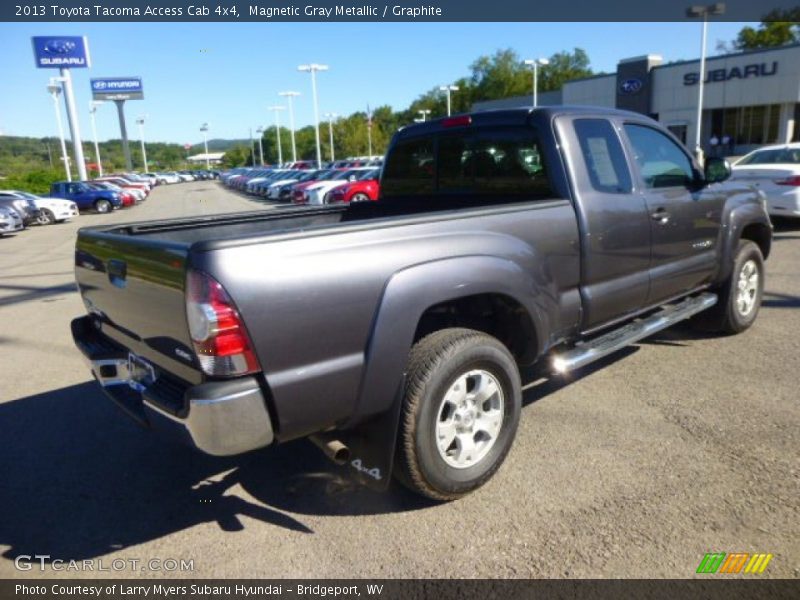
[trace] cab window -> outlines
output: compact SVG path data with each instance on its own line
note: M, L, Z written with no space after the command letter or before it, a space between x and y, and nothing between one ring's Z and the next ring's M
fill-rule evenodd
M578 138L583 159L592 187L599 192L608 193L626 194L631 192L631 178L620 140L610 122L604 119L576 119L573 124Z

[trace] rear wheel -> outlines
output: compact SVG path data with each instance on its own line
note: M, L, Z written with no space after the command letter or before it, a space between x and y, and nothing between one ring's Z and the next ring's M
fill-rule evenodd
M726 334L736 334L744 331L752 325L756 318L762 301L764 280L764 270L763 257L759 246L750 240L740 240L737 249L731 274L718 290L719 298L716 305L701 315L699 321L703 328Z
M352 197L351 202L362 202L369 201L370 199L368 195L364 193L357 193Z
M520 377L514 359L503 344L491 336L470 329L445 329L421 339L412 349L409 359L403 410L398 441L397 475L400 481L417 493L438 500L453 500L473 491L489 480L503 462L513 442L519 419L521 403Z
M41 225L46 225L51 224L55 222L55 217L53 213L48 209L44 208L39 211L39 214L37 218L37 222Z
M112 208L110 201L104 199L100 199L95 202L95 210L101 214L110 212Z

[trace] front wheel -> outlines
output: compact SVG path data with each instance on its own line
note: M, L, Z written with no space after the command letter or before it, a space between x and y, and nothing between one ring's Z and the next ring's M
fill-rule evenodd
M756 318L762 301L764 281L764 265L763 256L758 245L749 240L740 240L737 249L731 274L718 290L719 296L718 303L700 316L700 323L705 328L725 334L734 334L743 332L753 324Z
M520 376L515 361L505 346L496 339L481 332L467 329L444 329L423 338L412 349L409 357L403 410L398 441L397 475L402 483L419 494L438 500L454 500L471 492L486 483L502 464L512 444L519 421L521 402Z
M100 199L95 202L95 209L97 212L102 214L110 212L112 208L111 202L104 199Z
M42 225L46 225L51 224L55 222L55 217L53 213L48 209L45 208L40 210L37 220L38 224Z

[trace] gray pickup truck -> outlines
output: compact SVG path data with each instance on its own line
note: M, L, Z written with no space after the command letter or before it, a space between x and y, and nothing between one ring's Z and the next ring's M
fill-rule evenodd
M362 482L382 490L393 474L417 492L442 501L460 497L485 483L501 465L515 437L521 406L520 368L536 363L554 374L570 372L686 318L724 333L739 333L754 323L760 304L773 231L761 196L750 188L725 182L731 168L721 159L709 159L702 170L677 140L655 122L639 114L584 107L553 107L462 115L403 128L393 138L382 173L380 200L344 206L309 207L80 229L75 254L76 277L88 314L72 321L73 338L106 393L139 422L215 455L232 455L307 436Z

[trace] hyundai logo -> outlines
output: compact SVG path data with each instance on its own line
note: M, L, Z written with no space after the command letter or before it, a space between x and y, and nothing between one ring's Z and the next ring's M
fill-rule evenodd
M620 91L624 94L634 94L640 91L643 87L643 83L640 79L632 78L624 81L620 84Z
M104 89L107 87L107 83L104 81L97 81L93 82L93 89L100 90Z
M45 52L52 54L68 54L74 51L77 45L72 41L59 39L48 40L44 46Z

